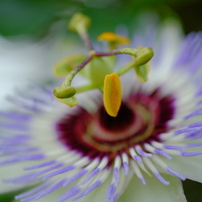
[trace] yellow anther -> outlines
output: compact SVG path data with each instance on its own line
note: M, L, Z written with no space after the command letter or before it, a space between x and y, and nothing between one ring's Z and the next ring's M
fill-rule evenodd
M121 82L118 76L118 74L114 73L113 73L105 76L104 85L104 97L103 95L104 106L108 114L113 117L116 117L120 108L122 99L122 89Z
M129 44L130 42L130 41L127 37L120 35L118 35L112 32L106 32L102 33L102 34L98 36L98 40L101 41L105 40L111 43L120 44Z

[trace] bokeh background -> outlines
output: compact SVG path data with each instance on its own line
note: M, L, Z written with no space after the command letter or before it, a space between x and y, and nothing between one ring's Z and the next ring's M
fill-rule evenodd
M182 29L185 34L202 30L202 0L0 0L0 96L1 108L5 109L7 105L6 101L3 101L7 94L11 94L14 88L24 86L26 82L50 83L53 78L51 68L57 60L66 54L71 52L79 47L80 42L76 36L66 29L66 24L74 12L83 12L92 18L93 25L89 31L94 41L98 35L105 31L115 31L118 25L125 25L132 34L138 27L137 24L138 19L146 13L155 13L160 22L170 17L174 18L179 22ZM202 202L201 193L202 185L198 183L187 180L183 183L188 202ZM0 195L0 202L11 202L16 192Z

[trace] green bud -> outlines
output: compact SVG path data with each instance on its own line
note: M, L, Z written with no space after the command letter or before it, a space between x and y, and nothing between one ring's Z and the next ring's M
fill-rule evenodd
M70 21L68 25L68 27L71 31L78 32L82 32L88 28L89 28L90 24L91 24L91 20L90 18L86 16L81 13L78 13L74 14L72 18L71 17Z
M74 87L70 86L66 87L56 87L53 91L54 96L57 98L62 98L60 99L65 98L69 98L76 94L76 89Z
M61 77L66 75L71 72L72 69L76 67L82 63L85 57L85 55L81 54L73 54L69 56L68 57L63 59L57 63L53 69L54 73L56 77Z
M150 47L145 47L141 49L140 48L137 54L136 61L136 65L138 66L143 65L150 61L154 54L153 49Z

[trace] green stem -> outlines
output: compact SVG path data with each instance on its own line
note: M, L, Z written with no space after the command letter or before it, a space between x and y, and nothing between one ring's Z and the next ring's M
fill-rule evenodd
M72 81L74 77L85 65L89 63L93 56L94 55L89 55L84 61L84 62L72 70L67 76L62 84L62 87L66 87L70 86Z
M120 71L116 72L119 76L123 75L124 74L132 68L135 67L135 61L133 60L130 62L122 68L118 70Z
M86 32L82 31L84 32L79 32L79 34L85 45L86 49L90 51L94 50L94 49L91 42L87 32L85 31Z
M115 50L117 49L107 52L97 52L93 55L95 56L100 57L106 56L110 56L115 55L120 53L119 50Z
M76 88L76 92L78 93L82 92L96 88L95 87L95 85L94 84L90 84L88 85Z

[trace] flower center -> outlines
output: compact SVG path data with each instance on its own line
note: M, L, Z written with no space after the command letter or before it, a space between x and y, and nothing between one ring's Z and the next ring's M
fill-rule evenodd
M168 122L174 115L173 97L171 95L164 97L160 97L160 90L158 89L151 94L141 93L131 94L129 98L123 101L117 116L113 117L109 116L105 110L103 105L98 106L97 112L91 114L82 108L81 108L72 115L64 116L57 124L57 130L59 139L69 148L77 151L89 156L99 152L100 155L105 155L106 153L115 154L124 150L127 152L130 147L138 144L140 145L153 139L158 141L158 134L169 130Z

